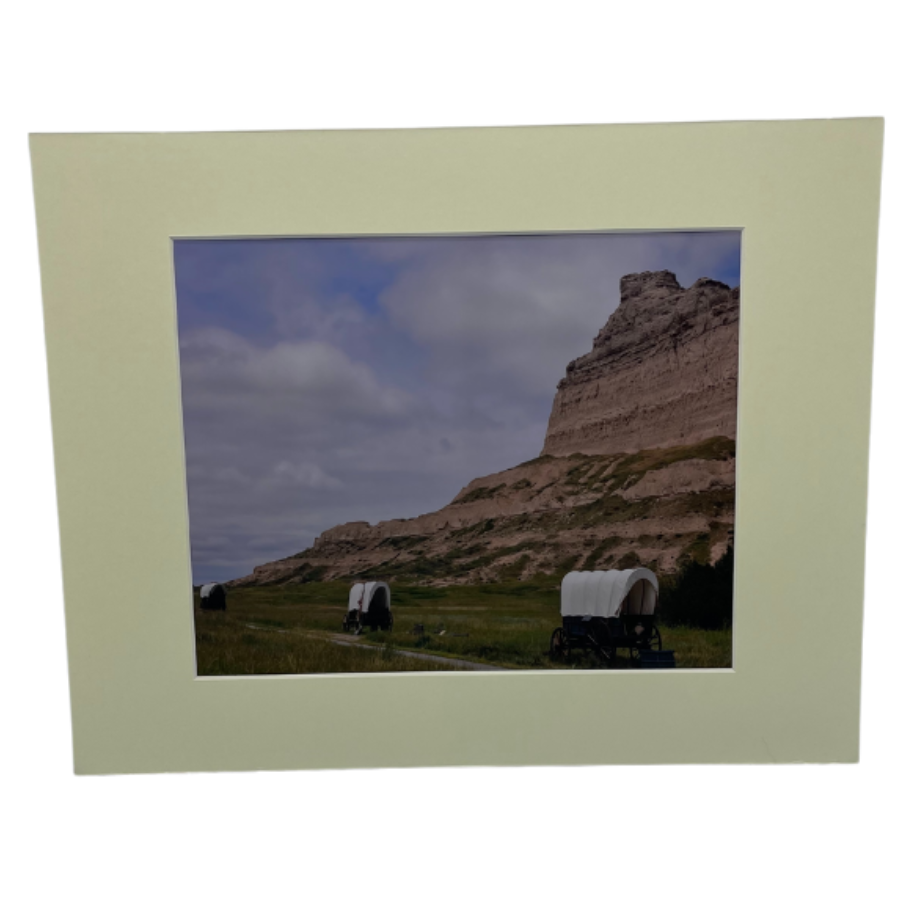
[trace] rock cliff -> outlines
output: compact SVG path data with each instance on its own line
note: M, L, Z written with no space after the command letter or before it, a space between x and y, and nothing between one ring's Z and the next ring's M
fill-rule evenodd
M542 453L559 456L575 453L633 452L644 448L689 445L713 436L735 437L737 392L739 289L706 278L684 290L672 272L662 271L628 275L621 279L621 302L593 342L592 351L570 363L556 393Z

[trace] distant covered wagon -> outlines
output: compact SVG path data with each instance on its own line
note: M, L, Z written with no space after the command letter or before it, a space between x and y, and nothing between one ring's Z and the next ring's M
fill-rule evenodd
M553 632L550 648L551 658L567 657L571 649L579 648L594 652L601 660L611 661L620 647L628 649L632 660L637 662L642 651L661 651L662 640L655 622L659 588L658 580L653 572L645 567L627 570L573 571L566 575L561 586L561 604L562 626Z
M343 620L343 630L359 633L366 627L391 631L393 624L390 587L384 582L355 583L351 588L348 603L348 611Z
M201 610L226 610L226 601L227 591L224 585L217 583L209 583L202 586L200 590L200 606Z

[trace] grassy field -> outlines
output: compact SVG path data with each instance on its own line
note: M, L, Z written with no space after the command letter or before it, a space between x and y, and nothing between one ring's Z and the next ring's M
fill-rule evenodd
M452 658L514 669L591 668L600 666L594 658L576 651L565 664L552 662L548 654L550 634L560 624L558 583L550 578L540 581L479 585L462 585L438 588L398 584L392 586L393 632L366 633L354 646L333 644L346 610L349 585L341 581L231 590L227 612L203 612L195 595L198 675L306 674L311 673L432 671L452 670ZM728 668L731 664L731 630L713 631L660 626L664 648L675 650L677 667ZM448 658L448 664L404 656L402 650ZM628 667L627 651L620 650L613 666Z

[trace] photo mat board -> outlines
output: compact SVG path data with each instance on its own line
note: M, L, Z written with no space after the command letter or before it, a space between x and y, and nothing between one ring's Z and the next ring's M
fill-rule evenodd
M854 120L362 132L127 135L34 135L31 141L57 473L76 771L82 773L448 765L854 761L858 753L864 534L876 242L883 122ZM737 451L734 669L722 671L533 672L202 679L195 677L185 467L171 246L173 238L706 229L742 229L740 388Z

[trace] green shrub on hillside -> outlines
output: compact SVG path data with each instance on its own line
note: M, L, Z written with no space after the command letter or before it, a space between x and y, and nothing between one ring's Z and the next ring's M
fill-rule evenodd
M476 488L468 492L463 496L452 501L451 505L458 504L464 504L486 499L490 499L500 492L506 489L506 483L502 483L493 487L482 487Z
M729 547L726 553L713 565L705 565L693 559L686 564L668 585L664 584L660 604L660 619L668 626L685 626L710 630L730 628L733 621L733 591L734 563L733 548Z
M619 570L634 569L642 566L640 557L633 551L629 551L619 558L614 567Z

